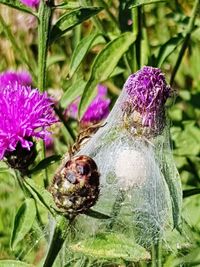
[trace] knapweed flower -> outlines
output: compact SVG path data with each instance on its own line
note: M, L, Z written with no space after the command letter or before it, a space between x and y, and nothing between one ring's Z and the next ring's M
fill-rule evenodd
M0 87L0 112L1 116L0 125L0 159L7 155L11 152L16 150L18 145L25 149L29 151L33 145L33 137L44 139L49 135L47 128L51 125L57 121L54 115L54 112L52 108L52 103L51 99L47 95L47 93L40 93L37 89L33 89L29 86L20 85L17 81L14 86L11 82L5 87Z
M107 88L99 83L98 87L98 91L97 96L96 96L88 107L81 120L81 125L84 126L97 123L104 119L108 116L109 112L110 99L106 97L107 92ZM67 117L71 117L75 119L77 119L78 115L78 105L80 101L79 97L77 100L70 104L67 108L65 113Z
M130 75L128 79L125 84L125 90L129 97L128 102L124 103L124 109L132 113L135 112L135 121L140 121L142 127L147 127L151 130L156 134L159 134L163 128L165 124L165 106L166 101L171 94L171 89L169 85L167 85L164 75L159 68L149 67L151 66L146 66L134 74Z
M8 85L14 86L16 82L22 85L26 85L28 86L32 84L32 78L30 74L26 71L6 71L1 73L0 74L0 88L3 88L7 86Z
M20 2L29 7L33 8L37 8L39 6L40 0L20 0Z

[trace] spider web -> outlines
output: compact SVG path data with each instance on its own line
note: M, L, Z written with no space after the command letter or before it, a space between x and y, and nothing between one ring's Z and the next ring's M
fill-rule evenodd
M98 167L100 174L100 197L94 209L100 212L111 215L111 223L94 220L92 228L92 218L85 235L92 233L94 235L100 231L116 231L132 237L137 243L148 248L159 239L163 239L165 235L165 231L174 227L180 223L181 196L182 194L180 180L177 170L173 161L172 151L170 147L169 130L169 123L167 123L161 134L148 137L136 134L137 130L133 125L129 124L128 126L124 124L124 115L122 105L128 101L128 96L124 88L108 118L104 127L100 128L96 133L78 153L80 155L88 155L94 159Z
M98 219L82 215L77 216L74 226L74 237L67 243L86 242L88 239L87 247L82 249L83 262L85 262L84 251L86 256L97 253L96 255L98 260L98 254L103 245L97 248L96 240L100 237L116 240L125 240L129 243L136 244L150 250L153 244L157 244L161 240L165 241L167 233L180 224L180 214L182 194L180 179L174 163L170 145L169 126L168 121L164 128L162 120L159 129L164 129L158 134L149 135L150 129L146 129L148 133L143 135L138 134L137 129L135 125L125 123L123 104L129 99L124 88L121 94L105 123L91 138L76 155L87 155L93 158L97 165L100 175L100 193L99 198L93 209L99 212L110 216L110 219ZM116 242L111 244L110 252L105 248L105 254L113 253L116 255L119 251L119 258L123 258L124 255L129 257L130 252L128 247L122 241L120 252ZM63 248L61 254L64 254L66 259L66 266L69 266L73 260L82 267L82 260L76 256L76 253L69 254L69 246ZM63 163L61 169L68 159L68 155ZM81 244L75 248L80 248Z

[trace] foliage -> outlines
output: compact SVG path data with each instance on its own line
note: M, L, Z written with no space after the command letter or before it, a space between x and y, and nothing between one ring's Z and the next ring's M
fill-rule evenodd
M200 204L200 118L200 74L199 70L200 62L200 15L193 12L195 4L200 5L199 1L145 1L120 1L116 0L96 1L59 1L47 6L43 0L38 11L31 9L21 4L19 0L11 1L0 0L0 72L9 69L26 69L32 74L34 86L49 93L56 98L57 104L55 110L61 121L57 128L51 127L54 134L54 146L47 149L44 159L43 143L37 142L37 148L38 154L35 162L28 171L32 179L20 184L18 175L3 162L0 163L0 179L1 183L0 196L0 260L0 266L32 266L24 262L40 266L44 260L47 246L48 212L58 221L60 214L55 206L48 190L48 184L52 179L61 157L72 145L79 129L78 121L73 119L68 120L62 115L67 106L79 96L82 96L79 108L80 118L96 94L96 84L103 83L108 89L108 93L113 106L127 77L144 65L150 65L161 68L176 91L176 99L174 105L170 106L169 113L171 120L171 136L175 162L180 174L184 192L183 219L183 233L171 233L167 239L168 245L163 244L162 263L164 267L183 266L200 266L199 254L200 234L199 212ZM62 255L56 262L55 266L62 266L62 262L66 261L66 266L132 266L131 259L136 261L141 259L137 253L133 252L129 246L122 240L123 245L119 242L116 250L119 254L121 245L126 248L124 260L122 255L118 256L117 262L111 263L104 256L105 262L99 263L97 259L83 256L90 253L87 241L75 244L66 256ZM139 251L145 255L144 259L149 259L149 255L144 248L137 246L134 250ZM90 216L108 219L106 214L96 214L91 211ZM95 241L97 248L105 241L101 237ZM108 258L113 260L112 250L108 245ZM115 243L116 236L107 236L108 239ZM150 266L149 261L145 261L142 266ZM98 249L93 254L103 252ZM52 18L53 26L49 27ZM41 17L45 11L46 17ZM83 255L84 249L88 252ZM70 260L64 260L69 256ZM75 249L77 253L72 254Z

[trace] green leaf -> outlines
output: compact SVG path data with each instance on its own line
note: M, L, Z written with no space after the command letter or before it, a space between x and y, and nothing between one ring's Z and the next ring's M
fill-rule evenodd
M134 1L129 1L128 6L130 8L134 8L139 6L152 4L156 3L165 2L168 0L132 0Z
M66 56L61 54L62 55L58 54L56 55L55 55L48 57L47 62L47 68L48 68L52 65L59 62L64 61L66 60Z
M183 198L189 197L195 195L200 194L200 188L195 188L193 189L183 190Z
M19 261L15 260L0 260L0 267L34 267L34 265Z
M50 156L44 159L37 164L33 169L29 170L29 174L33 174L34 173L42 170L47 168L48 166L53 164L58 161L61 160L62 156L61 158L61 155L54 155Z
M57 9L73 9L81 7L80 6L80 4L75 2L69 1L66 3L59 4L55 6L53 6Z
M174 139L176 147L174 150L174 154L180 156L195 156L199 154L200 152L200 132L199 128L189 124L190 125L185 125L185 129L178 134L177 135L175 139Z
M79 66L90 48L92 47L90 46L97 44L101 42L105 42L104 38L102 37L100 33L94 33L82 39L77 46L74 51L72 57L70 65L70 69L69 76L70 77L74 74L76 70Z
M77 25L88 19L93 16L99 13L102 9L101 7L90 7L86 8L80 8L73 11L69 13L70 12L65 13L55 24L52 29L50 33L50 43L51 43L60 37L65 33L70 30Z
M172 121L181 121L183 117L183 112L178 105L173 105L175 106L172 106L168 112L169 116Z
M53 197L50 192L49 192L44 188L43 188L40 186L35 184L35 182L31 179L28 178L24 180L24 184L34 198L35 199L41 203L44 207L48 209L53 216L55 215L55 211L59 212L57 208L57 207L54 202Z
M91 101L94 95L96 85L100 82L105 81L111 74L117 65L117 64L119 60L128 49L131 44L135 41L136 37L133 33L127 32L126 32L107 44L98 55L95 59L94 63L93 64L90 77L87 83L80 103L79 110L80 117L82 116L87 108L88 105Z
M111 217L109 215L101 213L101 212L96 211L92 209L90 209L84 213L85 215L98 219L110 219Z
M16 216L15 217L14 224L11 237L11 241L10 244L12 249L15 249L17 244L19 243L30 230L31 229L36 216L36 212L35 203L33 199L26 199L17 212Z
M19 10L24 12L29 13L35 16L37 16L37 14L35 12L34 13L32 9L26 7L25 5L21 4L22 3L18 0L0 0L0 4L3 4Z
M150 259L150 254L142 247L134 242L134 240L126 238L124 235L112 233L107 233L109 234L101 233L103 234L99 234L92 238L88 238L85 240L81 241L78 243L70 246L71 250L85 254L85 255L94 257L100 259L100 258L107 259L123 259L128 261L137 262L141 260L146 260Z
M157 58L157 67L161 67L161 66L163 63L174 50L183 42L184 38L185 37L181 34L183 33L179 33L178 35L170 39L160 47L159 52Z
M187 90L180 90L179 92L179 96L184 100L189 101L191 98L191 92Z
M67 90L63 95L60 101L60 104L61 108L66 109L67 106L71 103L79 96L82 94L86 85L86 82L82 79L77 79Z
M165 180L169 189L171 200L172 208L172 212L174 227L178 229L179 231L179 227L181 222L182 199L182 193L181 180L178 172L175 165L173 157L171 153L170 147L164 150L162 154L163 158L163 167L162 171L164 175Z
M125 71L126 70L117 66L110 75L109 78L111 78L120 74L124 73Z

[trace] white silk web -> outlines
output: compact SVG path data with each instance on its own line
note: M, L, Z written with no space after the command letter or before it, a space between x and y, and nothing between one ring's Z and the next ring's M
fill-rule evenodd
M111 219L109 223L105 220L99 221L91 219L86 235L90 233L94 235L102 231L118 231L132 238L141 245L148 247L159 239L163 238L165 234L165 230L177 226L180 222L179 214L181 205L181 188L180 181L177 170L174 163L169 138L169 125L166 125L163 131L157 135L142 135L138 134L136 126L128 122L123 110L123 104L127 102L128 96L124 88L119 98L105 123L78 153L80 155L88 155L94 159L98 167L100 174L100 196L98 202L93 208L102 213L110 215ZM148 132L152 129L145 129Z

